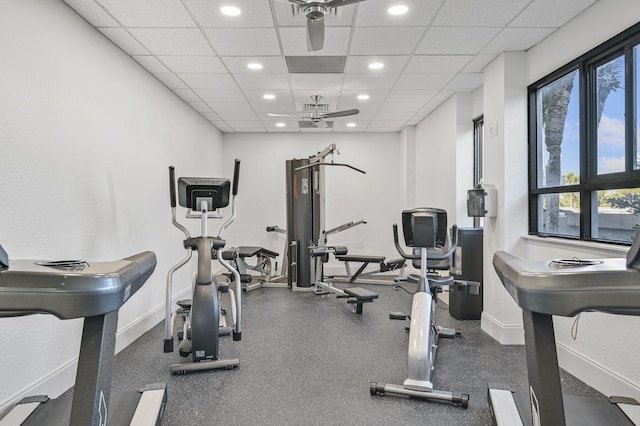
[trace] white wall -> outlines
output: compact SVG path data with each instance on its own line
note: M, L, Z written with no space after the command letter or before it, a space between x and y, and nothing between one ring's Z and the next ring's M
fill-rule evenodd
M223 134L224 164L230 170L234 158L240 158L242 162L236 221L224 236L230 245L261 246L282 254L286 239L285 235L265 232L266 226L277 225L286 229L285 168L285 161L294 158L308 158L335 142L340 154L333 157L336 163L346 163L363 170L367 173L361 174L345 167L326 167L326 228L330 229L351 221L365 220L367 223L329 237L329 244L347 246L350 253L386 256L390 258L398 258L393 243L391 224L400 220L400 213L404 206L401 181L404 170L398 170L401 153L400 133L294 133L262 134ZM327 265L327 270L338 266L343 272L344 266L333 261Z
M0 156L0 242L12 258L114 260L145 250L156 251L158 261L156 271L147 284L121 310L119 348L145 331L162 319L165 272L182 256L181 233L170 225L167 167L172 164L183 174L208 174L221 172L221 135L216 129L60 1L4 0L0 3ZM0 345L0 411L22 394L45 393L55 396L73 384L81 324L79 320L61 321L51 316L36 316L0 319L0 337L5 344ZM176 291L189 287L189 281L178 281ZM185 270L182 279L190 275Z
M472 99L470 93L459 93L452 96L420 123L416 126L415 145L415 156L407 159L411 161L410 167L415 167L416 172L415 195L415 206L444 208L447 212L449 225L472 226L472 219L466 216L466 190L473 188L473 132Z

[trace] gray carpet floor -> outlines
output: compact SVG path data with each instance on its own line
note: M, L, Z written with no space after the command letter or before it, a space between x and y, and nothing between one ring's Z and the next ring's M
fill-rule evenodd
M492 423L487 397L487 383L506 383L517 389L527 389L524 348L520 346L503 346L481 331L479 321L457 321L450 316L446 305L441 303L436 311L439 325L461 329L461 337L440 340L433 382L437 389L470 394L468 410L443 404L389 396L370 396L370 382L402 384L407 374L407 355L408 333L404 331L405 322L388 320L389 311L410 311L411 295L387 286L363 286L381 295L374 303L366 304L362 315L353 314L344 299L291 291L285 288L262 288L243 294L242 340L235 343L229 335L221 338L221 357L239 357L240 368L232 370L216 370L171 376L168 369L171 364L186 361L176 353L163 353L163 323L159 324L117 355L112 388L130 390L148 383L167 382L168 398L163 425L439 425L488 425ZM562 382L565 393L578 396L603 396L563 371Z

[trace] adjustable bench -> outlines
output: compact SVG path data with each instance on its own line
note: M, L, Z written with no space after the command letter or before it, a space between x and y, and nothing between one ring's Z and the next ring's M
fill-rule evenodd
M343 291L347 295L338 295L337 298L348 298L347 303L354 304L355 308L354 312L357 314L362 314L363 308L363 304L373 302L373 300L378 298L378 294L375 293L360 287L344 288Z
M403 258L395 259L385 262L385 256L353 255L346 254L344 255L335 255L336 259L345 263L347 276L332 276L333 280L339 282L357 283L392 284L389 280L374 277L375 274L397 270L400 269L400 275L403 275L406 262ZM355 273L352 274L350 264L352 262L358 262L362 264ZM377 264L378 268L376 270L365 272L365 268L370 264Z

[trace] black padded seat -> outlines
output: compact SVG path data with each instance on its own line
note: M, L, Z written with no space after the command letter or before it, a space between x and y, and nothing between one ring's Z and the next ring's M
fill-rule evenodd
M351 287L343 289L344 293L346 293L349 299L348 299L347 303L351 303L356 305L355 314L362 314L363 310L363 304L373 302L373 300L378 298L378 294L375 293L360 287Z
M272 258L276 258L279 254L270 250L261 247L253 246L239 246L238 249L238 256L241 258L257 256L259 255Z
M359 255L353 255L350 254L346 255L335 255L336 259L347 262L358 262L375 263L379 263L384 262L386 256L381 256Z

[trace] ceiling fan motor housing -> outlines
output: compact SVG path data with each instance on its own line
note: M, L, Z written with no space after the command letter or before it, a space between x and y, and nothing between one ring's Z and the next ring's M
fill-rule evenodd
M305 8L304 11L306 18L315 21L323 19L326 13L326 8L320 5L313 5Z

